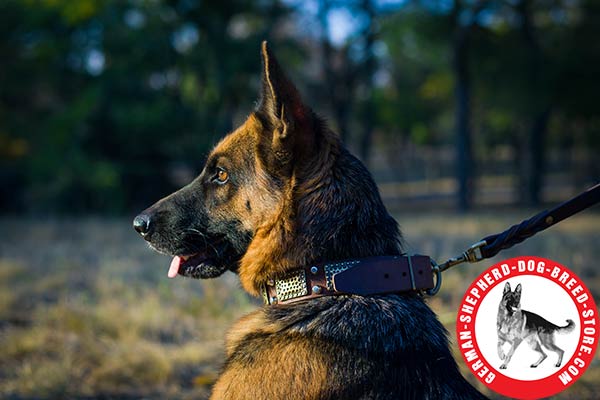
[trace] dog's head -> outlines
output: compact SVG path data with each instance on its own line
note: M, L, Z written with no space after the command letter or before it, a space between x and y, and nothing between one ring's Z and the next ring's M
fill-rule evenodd
M273 224L289 223L289 218L283 218L290 208L285 206L285 199L293 195L290 182L303 176L303 171L312 167L312 162L322 144L317 134L320 122L302 101L295 87L284 74L265 42L262 46L263 76L260 103L244 124L224 138L211 152L201 173L195 180L178 191L162 199L144 211L134 219L134 228L155 250L173 257L168 275L173 278L178 274L198 278L213 278L228 270L236 270L256 236L262 236L263 243L254 249L254 254L267 251L268 242L283 241L281 236L293 229L287 226L272 238L265 236L273 234Z
M501 307L505 307L507 311L511 313L518 310L520 308L520 304L522 287L520 283L518 283L514 291L511 291L511 287L509 282L506 282L504 289L501 303Z

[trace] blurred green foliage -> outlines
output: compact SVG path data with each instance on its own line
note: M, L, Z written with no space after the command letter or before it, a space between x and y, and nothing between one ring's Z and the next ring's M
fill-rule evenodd
M600 65L600 3L587 0L571 2L562 1L517 0L513 1L481 1L484 5L477 18L471 42L469 61L474 94L473 124L476 128L475 143L488 147L500 144L510 144L526 135L525 129L532 118L544 108L551 108L553 113L549 131L552 145L574 144L598 148L600 135L599 114L596 95L600 89L600 80L594 75ZM391 84L383 87L378 98L381 122L391 133L408 135L417 141L447 142L452 140L453 119L448 117L453 111L454 78L451 71L452 47L455 31L452 13L449 7L456 3L463 4L462 12L467 15L473 11L468 5L479 2L449 2L445 6L436 2L416 1L382 19L381 38L389 52ZM523 9L527 4L532 32L524 32ZM428 137L423 137L423 126Z
M231 1L180 2L176 1L58 0L8 0L0 3L0 141L2 148L0 154L2 187L0 205L2 209L41 212L120 211L164 194L175 187L167 173L178 162L198 171L210 144L232 127L232 120L241 105L248 112L256 98L260 40L268 36L271 25L284 11L277 2Z
M534 147L528 142L540 140L539 153L554 149L564 152L577 148L592 152L600 150L600 113L595 95L600 91L600 3L593 0L386 1L368 0L331 1L252 0L3 0L0 5L0 213L119 213L138 209L180 186L199 171L212 144L238 123L254 106L259 85L259 41L268 39L313 106L341 130L343 139L366 160L374 132L378 142L375 153L388 143L408 143L415 146L442 147L455 143L456 79L453 63L456 35L467 19L473 21L468 52L471 98L470 119L475 157L481 161L500 146L512 148L516 176L528 176L527 157ZM589 181L598 176L598 167L590 166L580 174ZM337 31L347 31L341 40L333 41ZM543 173L543 165L533 173Z

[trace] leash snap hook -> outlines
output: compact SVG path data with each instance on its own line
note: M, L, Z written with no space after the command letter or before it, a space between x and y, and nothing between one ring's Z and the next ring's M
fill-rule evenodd
M432 289L428 289L426 292L427 295L432 296L436 295L439 291L441 287L442 283L442 272L438 264L433 260L431 260L432 270L433 273L435 277L435 285Z
M472 245L464 252L460 256L451 258L438 266L440 271L444 271L456 265L461 264L466 262L473 263L478 262L486 258L482 253L481 248L487 245L487 241L483 240Z
M481 252L481 248L487 245L487 241L486 243L485 239L474 244L467 249L463 255L466 260L467 261L471 263L479 262L485 258Z

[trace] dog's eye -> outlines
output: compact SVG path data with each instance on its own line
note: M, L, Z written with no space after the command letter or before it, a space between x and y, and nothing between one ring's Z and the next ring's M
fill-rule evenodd
M229 175L227 171L221 168L218 168L217 174L215 175L214 180L215 181L220 184L223 184L227 182L229 178Z

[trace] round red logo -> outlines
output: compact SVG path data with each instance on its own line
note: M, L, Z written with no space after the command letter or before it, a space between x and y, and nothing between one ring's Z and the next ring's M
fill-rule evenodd
M477 378L495 392L518 399L534 399L551 396L566 389L583 374L592 361L598 343L600 324L596 305L588 289L580 279L566 267L554 261L538 257L523 256L506 260L496 264L485 271L471 284L463 298L458 312L456 325L458 346L468 367Z

